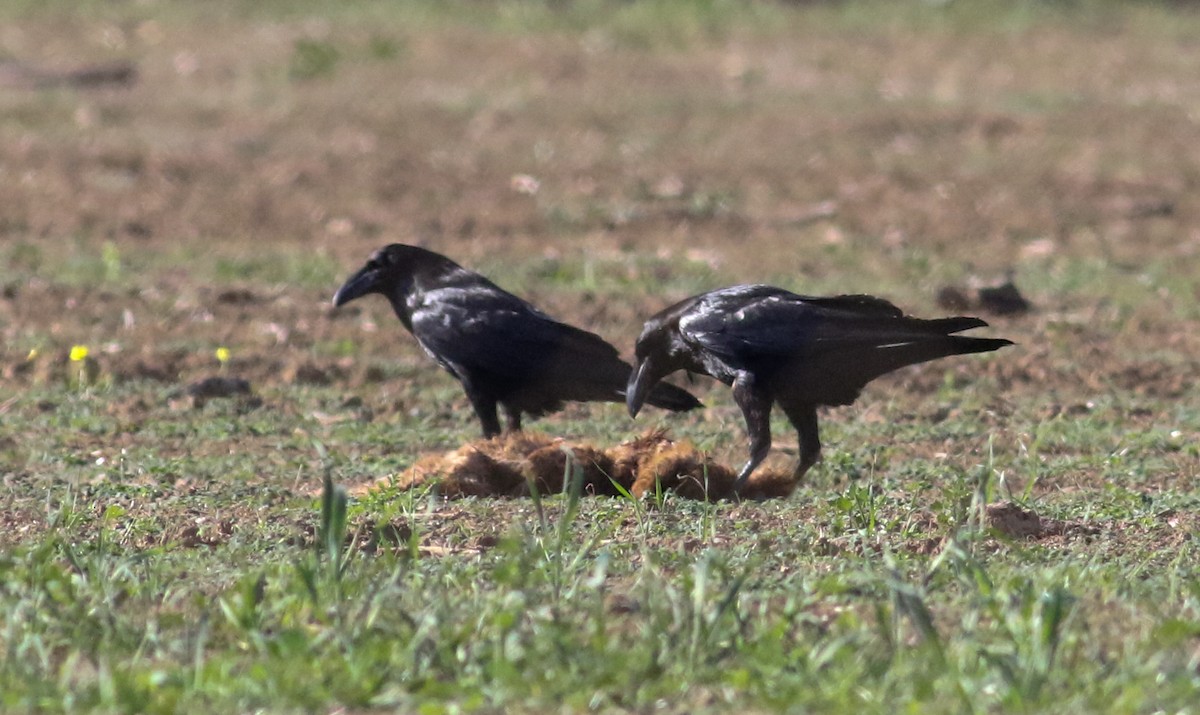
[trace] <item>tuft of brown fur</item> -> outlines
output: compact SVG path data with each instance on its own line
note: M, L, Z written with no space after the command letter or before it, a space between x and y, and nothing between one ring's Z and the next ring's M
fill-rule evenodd
M540 493L545 494L560 492L564 487L564 477L570 460L572 470L582 481L583 494L617 495L609 476L614 470L612 459L601 450L588 446L549 445L536 450L526 457L527 478L536 485Z
M780 499L789 497L795 490L799 483L791 471L764 469L753 473L740 494L743 499L751 500Z
M528 497L534 484L541 495L562 492L568 462L582 480L585 495L617 495L615 482L638 498L657 489L670 490L685 498L714 500L734 497L735 470L715 461L688 442L671 441L665 430L654 430L605 451L589 445L570 445L562 439L531 432L509 433L494 438L474 441L448 453L424 456L394 479L384 479L353 492L360 493L377 485L392 484L403 490L434 483L445 498L480 497ZM774 470L761 470L752 477L740 497L750 499L785 498L798 486L790 473Z
M439 492L449 498L475 496L482 497L506 494L515 489L523 480L521 473L513 466L497 459L471 445L467 445L442 457L440 463L422 464L425 460L419 461L408 473L413 472L418 465L428 470L422 475L425 481L437 480Z
M471 442L470 446L496 460L515 463L519 463L536 450L552 445L562 444L564 440L537 432L509 432L490 438L481 439Z
M664 448L649 456L640 464L636 480L631 491L637 498L655 490L658 483L665 490L670 489L684 497L702 500L711 500L733 496L732 488L735 477L733 470L712 460L688 443L678 443Z
M649 430L633 440L622 443L608 450L608 455L613 464L612 478L625 489L631 490L643 463L650 458L675 444L668 436L665 429Z

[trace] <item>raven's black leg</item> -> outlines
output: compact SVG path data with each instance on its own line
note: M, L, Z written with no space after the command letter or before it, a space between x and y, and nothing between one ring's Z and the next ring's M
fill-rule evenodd
M474 387L468 379L461 379L462 383L475 412L481 423L484 438L489 438L499 435L501 430L497 412L497 401L492 397L483 393Z
M733 384L733 393L735 400L742 411L750 441L750 458L738 474L734 487L735 491L740 490L756 467L766 458L771 445L771 439L769 418L772 405L772 400L769 394L758 385L750 373L742 372Z
M809 469L819 461L821 447L819 438L818 419L815 405L807 404L780 404L787 416L798 432L800 451L800 458L793 475L798 483Z
M517 432L521 431L521 413L519 409L514 408L507 404L502 404L507 422L507 428L509 432Z

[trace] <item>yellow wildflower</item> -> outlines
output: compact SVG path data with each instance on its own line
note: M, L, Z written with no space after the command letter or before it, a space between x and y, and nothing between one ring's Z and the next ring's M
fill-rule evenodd
M85 360L89 356L89 351L87 347L82 345L73 345L68 356L72 362L77 362Z

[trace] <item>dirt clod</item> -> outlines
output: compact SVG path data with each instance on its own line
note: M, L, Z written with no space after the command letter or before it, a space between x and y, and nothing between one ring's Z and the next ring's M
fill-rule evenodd
M186 391L190 396L199 399L208 399L250 394L251 390L249 382L243 378L215 376L202 379L189 385Z
M980 288L978 292L978 301L980 309L985 312L997 315L1015 315L1027 313L1032 310L1032 305L1018 290L1013 282L1010 280L998 286Z
M211 399L216 399L243 396L251 396L252 392L249 381L242 378L218 376L211 376L190 384L184 391L193 408L200 409ZM181 401L173 398L172 403L173 407L178 407Z
M1030 313L1033 309L1033 305L1020 292L1011 278L998 285L968 289L953 285L945 286L938 291L936 300L940 308L955 311L975 311L993 315L1015 316Z
M331 383L333 379L333 371L322 367L310 362L289 363L283 370L282 377L285 382L292 384L326 385Z
M1092 529L1075 523L1041 517L1035 512L1010 502L987 505L985 512L986 522L995 533L1011 539L1021 539L1038 540L1046 537L1063 535L1073 531L1088 532Z

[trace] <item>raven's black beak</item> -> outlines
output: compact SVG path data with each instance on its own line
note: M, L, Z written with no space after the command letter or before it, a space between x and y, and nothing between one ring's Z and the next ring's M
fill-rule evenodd
M640 362L632 373L626 389L626 403L628 411L631 417L636 417L644 403L651 389L660 379L653 367L650 357Z
M380 273L379 269L368 265L352 276L338 289L333 298L333 306L337 307L369 293L378 292Z

